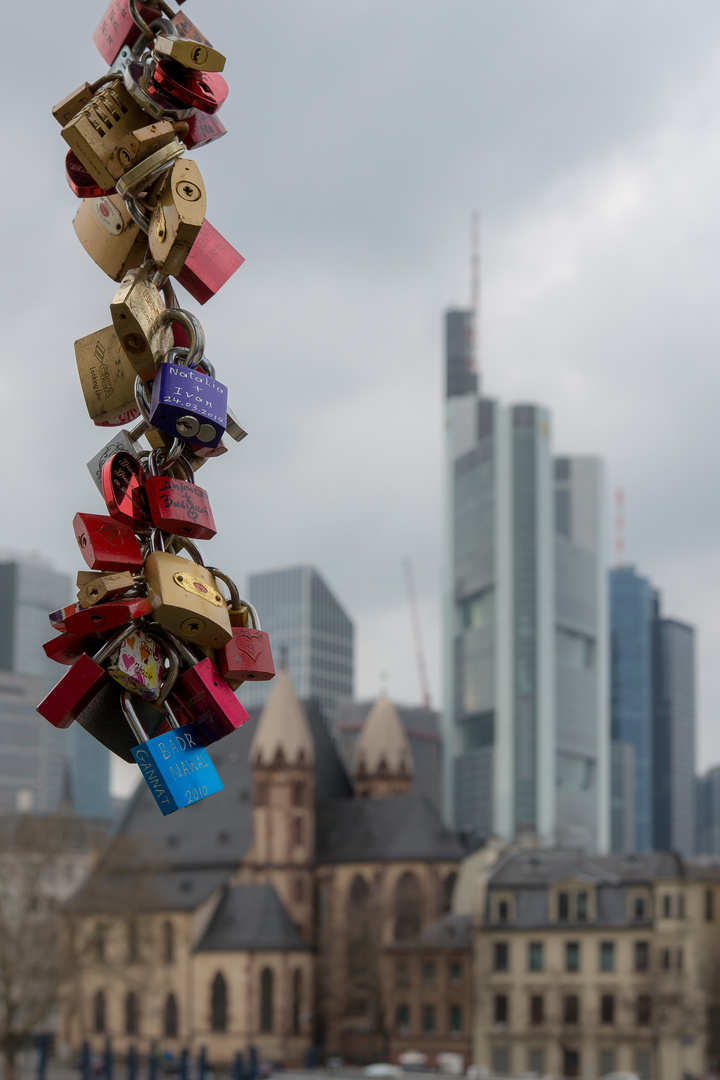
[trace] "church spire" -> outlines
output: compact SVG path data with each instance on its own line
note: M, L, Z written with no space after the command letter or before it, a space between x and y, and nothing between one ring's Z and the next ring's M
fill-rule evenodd
M354 750L352 769L355 793L359 796L381 797L409 793L414 769L412 751L398 711L384 693L377 700L368 714Z

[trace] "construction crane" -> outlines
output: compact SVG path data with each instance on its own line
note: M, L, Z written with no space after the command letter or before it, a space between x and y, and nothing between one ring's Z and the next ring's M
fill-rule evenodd
M432 708L424 653L421 634L420 622L411 563L406 557L403 562L408 592L415 643L415 648L422 694L422 707L428 710Z

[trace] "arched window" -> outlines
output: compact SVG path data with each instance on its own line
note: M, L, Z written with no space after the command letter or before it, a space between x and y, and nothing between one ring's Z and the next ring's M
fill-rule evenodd
M175 951L174 928L173 923L167 920L163 923L163 959L166 964L170 964L174 962L175 957L174 955Z
M395 921L394 936L395 940L404 940L414 937L420 932L422 921L422 896L421 889L417 876L411 872L406 872L400 878L397 885L395 899Z
M106 957L106 926L102 922L96 923L94 938L94 943L96 959L100 962L104 961Z
M130 919L127 925L127 956L128 962L133 963L138 961L139 957L139 949L138 928L137 923L134 919Z
M171 1038L177 1037L179 1024L178 1019L178 1009L177 1000L174 994L170 992L166 999L164 1010L164 1033L166 1037Z
M227 1030L228 997L226 980L222 974L218 972L213 981L211 987L211 1030L218 1032L223 1032Z
M302 971L296 968L293 973L292 982L292 1032L297 1035L300 1031L300 1018L302 999Z
M370 889L366 881L360 874L356 874L352 880L348 895L346 924L347 974L349 979L353 981L367 974L367 970L370 942L370 930L369 909Z
M139 1031L139 1008L137 996L133 991L129 991L126 995L125 1000L125 1033L129 1035L137 1035Z
M273 971L269 968L264 968L261 973L260 980L260 1031L264 1033L273 1032L274 992L274 980Z
M98 990L95 995L94 1000L94 1010L93 1025L95 1033L104 1033L106 1025L106 1009L105 994L103 990Z

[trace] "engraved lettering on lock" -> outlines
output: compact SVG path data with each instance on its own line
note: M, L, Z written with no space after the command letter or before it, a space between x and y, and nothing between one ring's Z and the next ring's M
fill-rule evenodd
M173 579L181 588L187 592L197 596L201 596L210 603L218 607L222 607L225 603L222 597L216 590L209 586L198 577L186 571L178 571L173 575Z

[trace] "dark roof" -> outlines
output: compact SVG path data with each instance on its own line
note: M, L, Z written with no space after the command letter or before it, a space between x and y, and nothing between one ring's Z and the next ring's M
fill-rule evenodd
M573 878L591 883L626 884L650 882L659 878L669 878L683 876L683 866L681 858L672 852L652 852L605 855L592 855L581 851L543 850L530 850L510 853L498 862L489 877L489 884L491 888L545 886L567 878Z
M683 859L685 872L685 876L693 880L708 881L720 881L720 858L716 856L695 856L691 859Z
M332 799L351 798L353 793L352 785L317 701L313 699L304 703L309 724L313 737L315 753L315 799L316 803Z
M316 859L318 863L368 862L408 859L428 861L461 859L465 853L455 834L446 828L432 804L423 797L408 795L376 799L334 800L318 805L316 812Z
M472 946L472 916L465 914L456 914L450 913L424 929L419 935L405 941L395 942L387 948L394 950L453 950L470 950Z
M250 884L230 888L220 902L197 948L200 951L220 951L235 950L252 951L275 950L307 950L312 948L301 939L281 903L273 887L268 884Z

